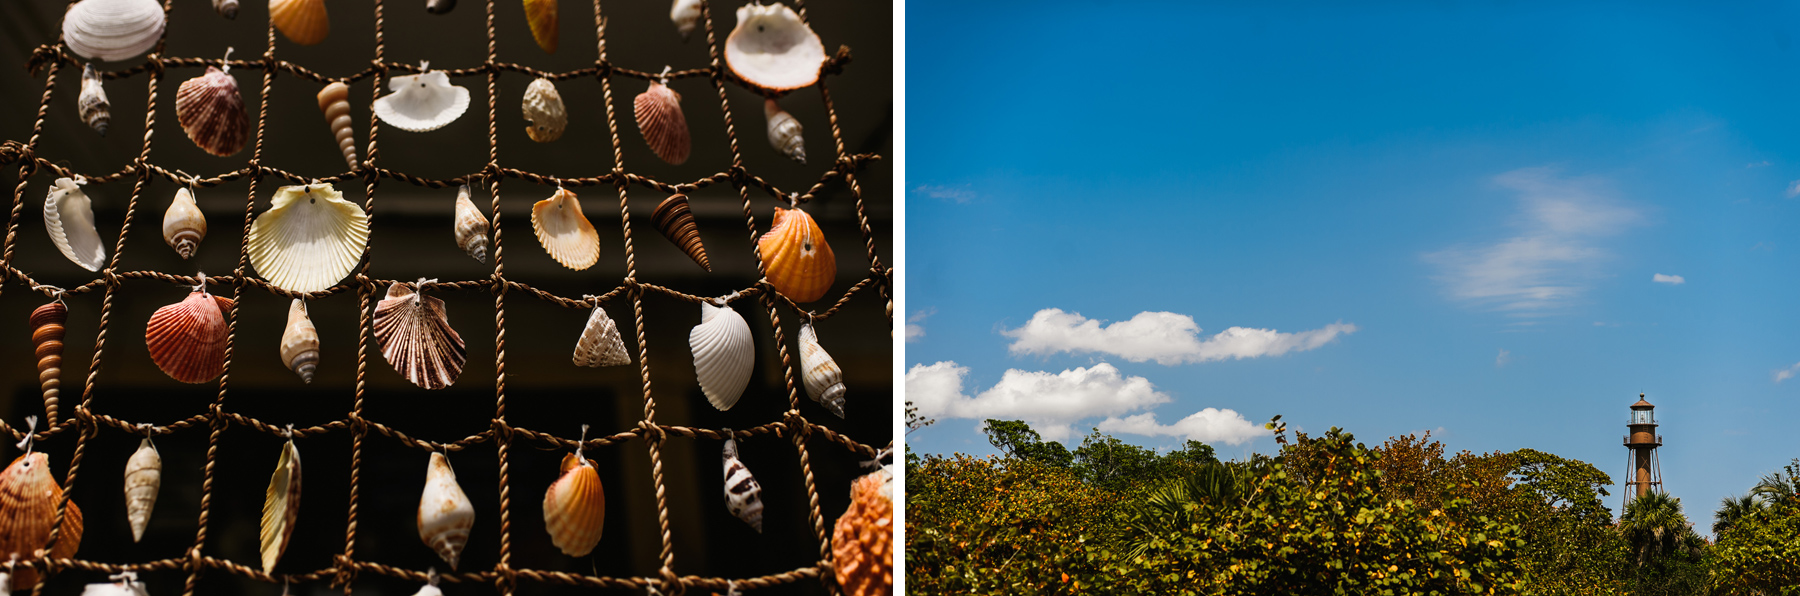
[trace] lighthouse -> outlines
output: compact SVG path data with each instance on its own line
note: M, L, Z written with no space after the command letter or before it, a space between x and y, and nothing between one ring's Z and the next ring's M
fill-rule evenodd
M1660 490L1662 483L1656 450L1662 445L1662 439L1656 431L1658 426L1654 416L1654 406L1646 400L1644 394L1640 393L1640 399L1630 406L1630 416L1628 420L1629 433L1624 437L1624 445L1628 450L1627 490L1623 491L1624 504L1628 505L1632 499L1648 494L1652 490Z

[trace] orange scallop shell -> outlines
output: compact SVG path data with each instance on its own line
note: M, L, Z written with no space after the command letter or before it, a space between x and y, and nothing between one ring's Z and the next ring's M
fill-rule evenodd
M658 157L673 165L680 165L688 159L691 147L690 135L680 104L680 96L660 82L652 81L648 89L634 99L634 109L636 121L646 142Z
M0 475L0 553L19 553L22 562L33 560L31 554L48 544L57 507L63 496L62 488L51 475L48 456L41 452L23 454L13 461ZM51 558L68 558L74 556L80 545L84 526L81 510L74 501L69 501L56 545L50 552ZM37 580L36 572L29 567L19 566L11 576L12 590L32 589Z
M330 29L327 11L323 0L271 0L269 8L271 22L288 38L298 45L314 45L320 43L328 34Z
M798 209L785 209L776 207L772 229L758 240L758 244L768 280L781 294L798 303L811 302L822 298L833 282L836 270L835 256L823 236L823 232L810 215Z
M182 302L162 307L151 316L146 331L146 342L152 359L162 371L178 381L186 383L205 383L223 374L228 331L225 315L234 306L231 299L211 295L203 291L194 291Z
M176 100L177 120L186 133L201 149L215 156L229 156L242 150L248 140L249 124L244 104L235 78L216 67L209 66L205 74L183 82L178 88Z
M543 505L545 524L554 544L565 554L576 557L586 556L594 549L601 537L605 510L605 497L595 461L589 459L584 466L581 459L571 453L564 456L561 465L562 476L547 489Z

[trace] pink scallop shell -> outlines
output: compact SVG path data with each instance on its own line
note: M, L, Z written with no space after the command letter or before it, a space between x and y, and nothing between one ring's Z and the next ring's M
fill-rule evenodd
M152 359L162 371L178 381L186 383L205 383L223 374L228 331L225 315L233 306L232 300L196 290L181 302L165 306L154 312L147 325L145 339Z

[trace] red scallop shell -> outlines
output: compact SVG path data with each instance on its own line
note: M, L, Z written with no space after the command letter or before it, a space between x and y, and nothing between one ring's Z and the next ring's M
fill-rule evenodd
M176 110L179 123L190 138L202 149L215 156L228 156L242 150L248 138L249 126L246 110L235 79L217 68L209 66L205 75L185 81L179 86L176 99Z
M689 131L679 104L680 96L660 82L651 82L649 89L635 98L634 103L636 121L647 143L657 156L670 164L679 165L685 162L689 156L691 147Z
M153 360L161 370L176 380L185 383L202 383L212 380L223 373L228 331L225 315L233 306L232 300L196 290L181 302L162 307L153 313L146 328L146 343Z

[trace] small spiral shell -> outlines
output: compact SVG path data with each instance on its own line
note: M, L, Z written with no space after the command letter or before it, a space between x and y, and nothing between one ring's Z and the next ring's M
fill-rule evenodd
M90 63L83 67L81 88L78 98L78 113L82 120L102 136L106 134L110 120L110 104L102 85L102 81L98 73Z
M135 542L140 541L153 510L159 492L162 468L162 462L159 454L147 437L141 441L140 446L127 462L124 476L125 496L128 518Z
M688 196L681 194L676 194L666 199L653 211L652 220L658 230L673 243L678 246L706 271L712 271L703 245L697 231L697 225L690 209Z
M779 152L802 164L806 163L802 131L802 127L792 115L781 109L775 100L770 99L765 101L765 115L767 119L767 132L770 143Z
M213 0L212 3L216 12L225 18L234 20L237 14L239 6L239 0Z
M348 100L349 87L343 82L333 82L320 91L317 97L318 104L350 168L354 169L357 164L357 154Z
M315 326L308 315L305 300L293 299L291 303L286 326L281 340L280 355L284 364L302 378L303 383L310 383L314 376L319 359L319 337Z
M462 184L459 188L454 211L455 220L454 229L456 243L469 255L483 263L487 263L488 243L490 225L487 219L470 199L470 187Z
M734 515L748 524L760 534L763 530L763 504L760 498L760 485L739 458L735 439L731 437L731 429L725 429L727 436L723 447L724 483L727 508Z
M197 249L197 244L203 240L207 232L207 227L205 219L189 189L184 187L179 189L166 212L162 224L162 232L166 243L184 259L191 258Z
M43 397L47 404L56 402L60 394L60 376L67 307L60 300L42 306L34 310L29 318Z

